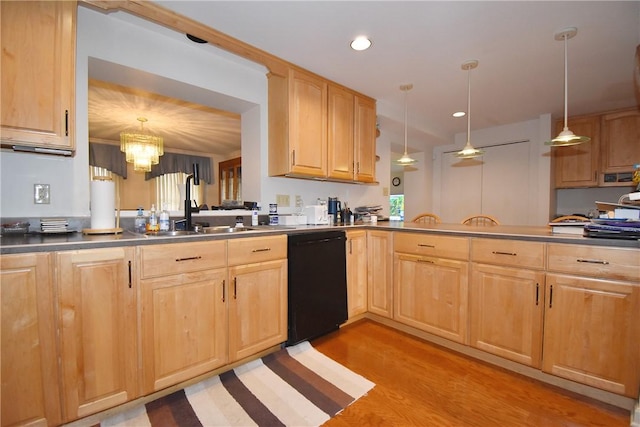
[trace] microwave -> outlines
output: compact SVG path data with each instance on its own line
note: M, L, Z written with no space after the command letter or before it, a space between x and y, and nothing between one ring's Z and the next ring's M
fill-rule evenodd
M307 218L307 224L316 225L328 225L328 212L327 205L312 205L310 206L306 206L304 212Z

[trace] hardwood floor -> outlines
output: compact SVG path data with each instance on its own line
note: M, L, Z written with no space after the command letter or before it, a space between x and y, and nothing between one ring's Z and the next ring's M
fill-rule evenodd
M592 400L467 357L369 320L362 320L311 342L317 350L376 383L375 388L324 425L330 427L353 426L562 426L630 426L630 415L628 411Z

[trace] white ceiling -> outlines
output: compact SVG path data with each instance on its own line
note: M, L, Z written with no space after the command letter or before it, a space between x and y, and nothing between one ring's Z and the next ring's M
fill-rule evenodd
M392 135L393 148L400 152L403 141L404 95L398 87L409 82L414 86L408 95L411 152L428 146L451 144L456 133L466 132L466 118L457 119L450 116L454 111L467 110L467 72L461 69L462 63L470 59L478 59L479 65L471 74L472 98L471 130L539 118L540 114L551 113L555 119L563 116L564 44L554 39L555 32L571 26L579 28L577 36L569 41L569 115L592 113L636 105L633 83L634 55L640 40L640 1L494 1L444 1L157 1L161 5L341 84L377 99L381 130ZM361 33L373 39L373 46L365 52L355 52L348 47L350 40Z

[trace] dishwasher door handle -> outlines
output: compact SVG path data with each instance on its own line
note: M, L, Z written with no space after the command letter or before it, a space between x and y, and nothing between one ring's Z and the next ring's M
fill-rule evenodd
M346 239L343 237L336 237L334 238L326 238L322 239L314 240L299 242L294 242L295 247L296 246L303 246L319 244L339 240L345 241Z

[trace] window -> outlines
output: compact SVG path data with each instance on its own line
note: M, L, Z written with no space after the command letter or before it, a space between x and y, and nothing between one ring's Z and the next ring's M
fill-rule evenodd
M158 209L163 209L165 205L169 211L179 211L184 209L185 193L185 184L188 175L180 172L161 175L153 179L155 184L157 205ZM200 185L196 186L190 180L190 191L191 199L195 201L195 206L200 206L202 203L205 183L200 179Z
M390 195L390 220L404 221L404 194L398 195Z

